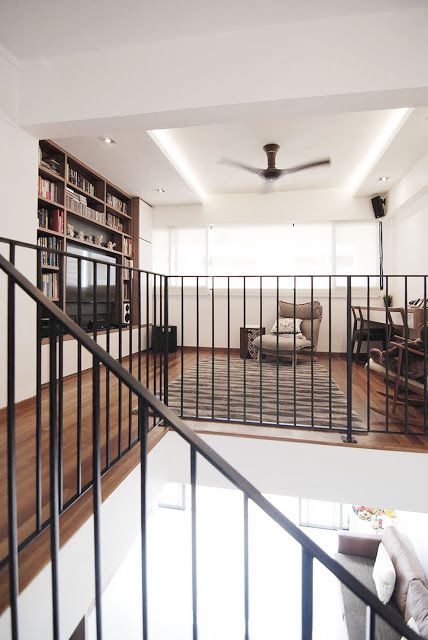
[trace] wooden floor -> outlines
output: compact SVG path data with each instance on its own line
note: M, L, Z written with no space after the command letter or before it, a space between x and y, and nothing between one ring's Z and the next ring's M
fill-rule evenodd
M26 539L35 529L36 478L35 399L16 405L16 447L19 541ZM106 396L106 377L103 369L101 375L101 426L102 466L106 464L108 443L110 461L118 455L119 447L124 452L137 438L137 417L129 414L129 408L137 405L136 398L130 398L125 386L119 389L118 382L110 379L108 404ZM403 423L390 423L389 428L396 433L385 433L385 418L375 411L385 406L385 384L381 378L372 375L370 382L370 427L382 432L358 436L356 447L428 452L428 437L423 437L420 428L411 428L409 434L405 434ZM63 384L62 459L63 476L62 485L62 497L64 504L76 495L78 478L76 470L77 452L76 413L77 385L76 376L69 376ZM196 422L190 424L197 432L260 438L279 439L345 446L338 433L296 430L283 428ZM92 371L82 373L81 486L90 482L92 474ZM42 489L43 519L49 518L49 425L48 390L44 388L42 400ZM91 513L90 492L86 492L84 501L80 500L61 517L61 545L65 542ZM138 447L133 447L106 475L103 482L103 500L116 487L138 462ZM48 549L46 536L41 536L42 542L38 541L40 549L35 551L34 542L21 555L20 562L24 569L21 573L21 586L25 586L46 559ZM366 423L367 417L367 371L362 364L353 363L353 408ZM135 375L141 365L142 382L158 393L162 382L159 373L159 361L155 362L150 354L147 368L144 353L140 359L134 355L132 366ZM6 415L3 409L0 413L0 486L7 488L6 427ZM0 495L0 559L7 555L7 497L5 489ZM332 358L332 374L342 391L346 394L346 360L341 354ZM177 378L181 371L181 352L169 356L169 380ZM183 354L183 366L185 370L196 364L196 349L186 348ZM0 575L0 610L7 599L7 582L4 569ZM155 446L166 430L157 426L150 435L150 446ZM107 403L110 415L108 439L106 432L106 413ZM408 415L420 419L420 411L412 408ZM328 365L327 356L318 355L319 364ZM232 357L239 357L238 352L233 352ZM124 364L127 368L129 364L125 358ZM26 553L29 559L25 565Z

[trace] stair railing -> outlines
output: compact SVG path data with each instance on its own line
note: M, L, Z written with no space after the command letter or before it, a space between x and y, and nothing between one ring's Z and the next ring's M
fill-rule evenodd
M15 401L16 377L15 347L16 293L17 287L36 303L38 309L48 314L50 322L49 351L49 401L50 515L49 519L52 590L52 627L54 640L60 640L59 571L59 530L60 526L58 488L59 479L57 390L58 378L58 354L59 336L66 331L92 356L92 486L93 492L95 596L97 640L102 640L102 599L100 554L102 542L100 512L101 508L100 373L102 367L130 390L138 400L138 441L140 448L141 498L142 606L142 638L147 640L149 636L147 594L147 441L149 411L153 412L168 427L180 436L190 446L190 462L192 521L191 533L192 555L192 594L193 640L198 639L197 528L197 496L198 458L202 457L237 489L242 492L244 507L244 608L245 640L251 637L249 609L248 504L250 500L300 545L302 554L301 631L302 640L311 640L313 624L313 560L317 560L343 584L365 603L367 610L367 639L374 640L376 618L380 618L408 640L419 640L419 636L406 625L398 613L382 604L379 599L340 564L324 551L270 502L254 486L190 428L167 406L144 386L127 370L17 270L13 264L14 255L12 250L10 262L0 255L0 270L7 276L7 399L8 544L9 589L12 639L19 640L19 616L18 609L19 587L17 503L16 438Z

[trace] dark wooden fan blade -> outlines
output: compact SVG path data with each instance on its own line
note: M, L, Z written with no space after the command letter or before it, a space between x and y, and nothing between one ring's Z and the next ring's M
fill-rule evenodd
M282 176L298 172L307 169L326 165L330 165L331 160L328 158L315 161L311 162L280 170Z
M227 158L222 158L217 161L217 164L226 165L224 166L229 166L245 170L254 174L258 174L262 169L257 168L246 165Z

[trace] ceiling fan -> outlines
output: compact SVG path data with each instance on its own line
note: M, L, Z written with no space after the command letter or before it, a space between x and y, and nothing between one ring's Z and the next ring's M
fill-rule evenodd
M277 180L287 175L311 168L325 165L329 165L331 161L327 158L298 165L284 169L280 169L276 167L276 154L280 148L279 144L271 143L264 145L263 149L267 156L267 169L262 169L246 165L227 158L221 158L217 163L229 166L236 167L257 175L265 182L265 191L269 191Z

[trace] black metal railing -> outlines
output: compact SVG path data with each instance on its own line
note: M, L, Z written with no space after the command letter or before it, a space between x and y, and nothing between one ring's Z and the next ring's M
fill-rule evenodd
M59 529L60 525L59 482L60 457L58 397L59 371L58 349L64 348L59 336L70 334L90 356L92 361L91 376L92 397L91 432L92 459L90 467L94 520L94 558L96 627L98 640L102 639L102 608L101 571L102 525L100 517L101 501L101 419L100 402L102 369L108 370L111 376L125 387L137 401L138 427L136 442L140 448L141 497L142 595L142 638L148 639L147 560L147 441L150 411L190 446L190 465L192 505L191 543L192 547L192 587L193 639L198 639L197 532L198 495L196 491L199 459L203 458L238 490L242 492L244 504L244 611L246 640L251 637L251 618L249 610L249 569L248 538L249 532L248 505L250 501L257 506L301 546L302 555L301 640L312 639L313 611L313 563L315 559L367 605L367 638L375 638L375 622L380 617L397 632L409 640L418 640L419 636L406 625L398 612L386 606L341 565L320 548L298 527L286 517L245 478L204 441L126 368L112 356L19 272L13 264L15 256L12 245L9 260L0 255L0 271L7 277L7 334L8 342L7 365L7 436L8 546L9 592L11 616L11 633L13 640L20 638L18 544L19 528L17 516L17 503L19 491L19 480L16 463L17 449L16 437L17 427L15 411L16 371L16 325L17 313L15 301L17 289L35 303L38 310L49 318L49 377L48 384L49 416L49 465L50 481L48 505L49 509L50 547L52 590L52 627L55 640L60 638L61 611L59 597Z
M28 351L21 349L17 374L22 383L16 388L19 394L27 381L27 397L6 398L9 408L22 399L31 404L31 416L25 415L27 444L31 452L25 461L27 474L34 479L34 493L30 492L18 505L18 521L28 520L24 533L19 536L18 545L20 551L48 526L49 522L46 506L51 478L46 474L49 464L46 454L45 432L49 427L50 412L55 411L58 465L55 480L57 488L58 513L62 513L70 507L92 486L91 465L83 454L85 440L91 437L91 416L85 391L92 386L92 360L82 344L62 324L56 327L55 339L52 343L51 315L38 303L34 311L17 313L16 334L10 330L8 348L12 352L22 342L19 338L35 329L34 340L28 339ZM168 383L167 366L168 332L164 329L168 321L168 289L165 276L152 272L139 270L117 263L112 264L102 259L42 247L0 237L0 245L12 264L25 266L41 291L43 287L42 277L45 272L58 274L58 294L53 305L62 310L121 364L158 397L166 400ZM137 401L129 389L106 368L101 370L102 402L99 408L99 423L101 447L99 463L102 477L138 443L138 422ZM124 273L129 284L127 301L123 301L122 286ZM153 429L160 418L151 412L148 426ZM58 266L53 269L44 257L52 253ZM162 337L151 346L153 328ZM0 552L0 570L7 563L5 554ZM35 351L35 367L31 366L31 351ZM58 401L52 405L53 391ZM67 468L67 487L63 482ZM53 366L57 375L53 378Z
M412 355L410 341L419 338L419 328L427 323L426 276L376 275L314 275L274 276L169 276L169 322L177 326L180 345L180 379L169 383L169 404L185 419L327 431L343 434L345 442L355 442L355 438L366 433L427 435L427 338L419 339L419 354ZM288 336L272 329L286 316L296 324L304 310L306 321L302 324L303 342L294 328ZM409 357L420 361L419 376L412 376L409 367ZM383 359L383 366L369 357L374 347L380 348L375 357ZM196 351L196 362L189 368L188 349ZM403 351L402 366L397 369L399 349ZM409 302L409 290L415 299L416 305ZM394 292L394 306L387 298Z

